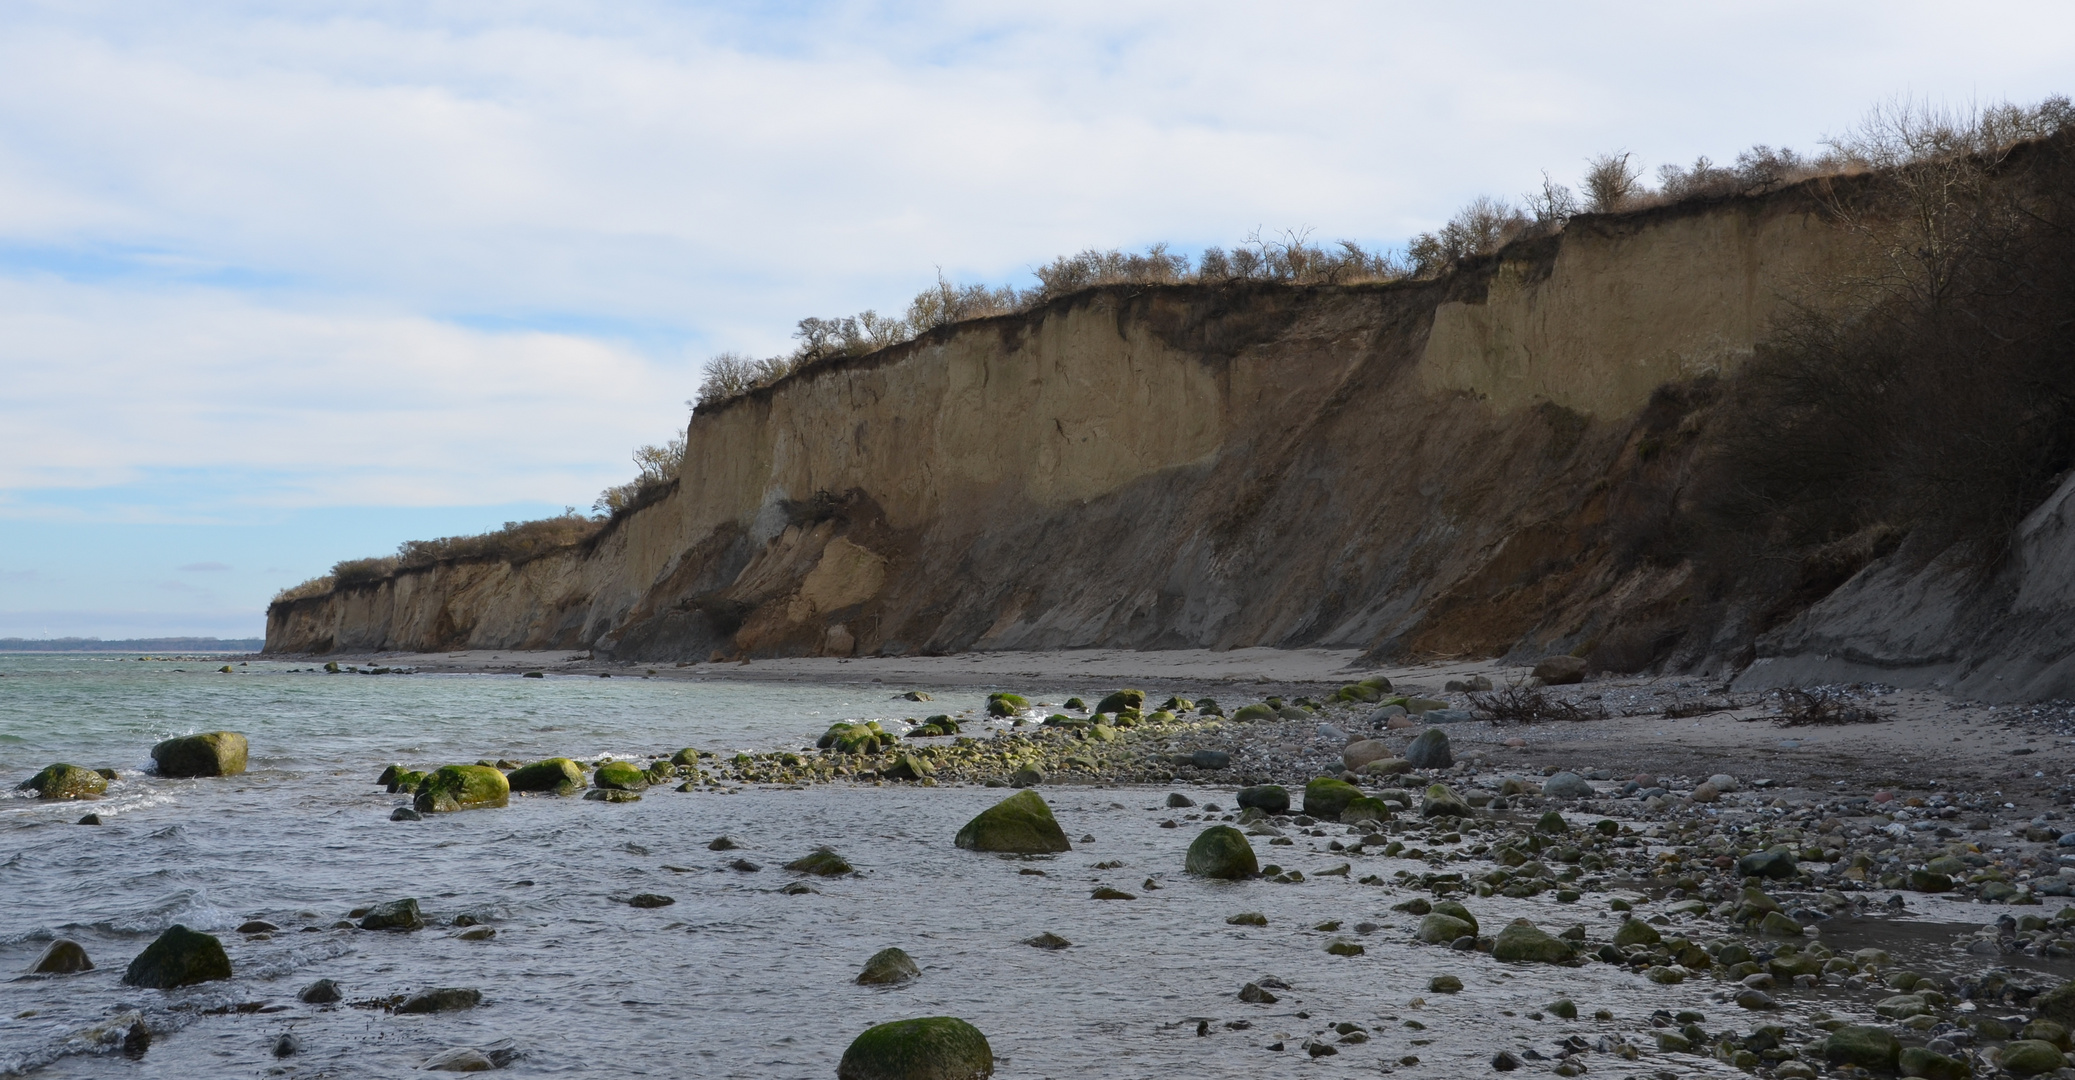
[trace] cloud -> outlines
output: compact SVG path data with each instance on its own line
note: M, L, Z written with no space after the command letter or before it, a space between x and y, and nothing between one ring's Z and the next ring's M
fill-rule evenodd
M184 572L227 572L233 570L230 565L220 562L207 561L190 563L179 566L178 570Z

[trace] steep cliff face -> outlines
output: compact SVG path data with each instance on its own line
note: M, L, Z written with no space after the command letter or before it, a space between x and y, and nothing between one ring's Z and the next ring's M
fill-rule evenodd
M1803 191L1577 222L1558 237L1520 246L1434 282L1352 287L1115 287L1076 295L1027 313L959 325L873 355L825 365L693 418L679 486L586 546L523 563L455 562L271 609L270 651L586 647L628 659L1025 648L1317 645L1361 647L1382 654L1454 654L1582 648L1618 663L1728 660L1771 624L1752 602L1697 595L1684 567L1636 560L1622 545L1624 529L1653 505L1640 497L1717 379L1742 365L1784 301L1834 272L1853 247Z

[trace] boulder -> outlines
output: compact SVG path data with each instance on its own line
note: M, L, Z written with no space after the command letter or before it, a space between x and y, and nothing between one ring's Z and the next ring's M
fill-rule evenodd
M218 731L169 739L156 744L150 752L160 776L169 777L207 777L237 775L247 770L248 741L241 733Z
M1585 677L1588 666L1583 658L1562 654L1546 657L1534 666L1532 675L1548 685L1563 685L1581 683Z
M1845 1064L1883 1070L1894 1069L1899 1056L1900 1045L1896 1037L1884 1028L1862 1025L1846 1024L1832 1031L1822 1044L1822 1058L1831 1065Z
M877 721L839 722L831 725L817 742L817 748L843 754L870 754L894 746L897 740L894 735L882 729Z
M628 761L612 760L599 764L593 773L592 782L594 787L607 790L640 791L650 786L649 776L645 771Z
M63 938L52 941L29 969L30 974L69 974L92 970L93 966L81 944Z
M1491 954L1494 959L1504 961L1558 963L1568 960L1572 954L1569 944L1541 930L1525 919L1516 919L1496 936Z
M1233 712L1231 719L1235 721L1251 721L1272 720L1278 718L1278 712L1275 707L1264 703L1257 703L1241 707Z
M1186 854L1185 871L1193 875L1231 880L1246 878L1259 873L1259 865L1255 854L1243 833L1230 825L1218 825L1205 829L1191 844Z
M165 931L129 964L121 981L125 984L148 988L169 989L231 978L231 965L219 940L212 935L193 931L182 925L174 925Z
M474 1008L481 1003L481 991L470 988L436 988L415 993L396 1006L395 1011L400 1014L425 1014L458 1011Z
M902 983L920 977L919 967L909 955L897 947L892 947L880 951L870 957L855 981L862 985L889 985Z
M1229 767L1231 760L1229 752L1207 749L1198 749L1190 755L1189 762L1193 767L1203 770L1219 770Z
M1348 771L1359 771L1372 762L1394 758L1396 754L1387 741L1380 739L1363 739L1347 745L1343 751L1343 763Z
M1403 756L1417 769L1444 769L1453 765L1454 761L1448 737L1442 729L1430 727L1422 732L1409 743Z
M1566 771L1557 773L1545 779L1541 785L1541 794L1547 797L1568 799L1593 797L1598 793L1583 777L1573 772Z
M1021 943L1032 947L1049 950L1059 950L1071 947L1071 942L1059 935L1049 932L1044 932L1030 938L1023 939Z
M1308 782L1305 787L1303 813L1329 821L1337 821L1342 811L1348 803L1362 795L1360 789L1340 779L1331 777L1318 777Z
M593 788L585 792L584 799L588 801L597 801L611 803L628 803L642 801L642 795L636 791L607 788Z
M1270 784L1241 788L1234 799L1239 808L1257 808L1268 814L1283 814L1288 812L1290 805L1289 793L1282 786Z
M417 901L412 897L375 905L370 908L358 924L362 930L410 932L423 928L425 924Z
M1047 778L1045 773L1040 769L1032 765L1024 765L1015 770L1010 779L1011 786L1017 788L1027 788L1043 784Z
M1008 717L1014 716L1030 707L1029 701L1021 695L1004 692L997 692L989 695L986 710L989 716ZM876 722L870 726L877 727Z
M1432 903L1429 909L1431 913L1439 914L1460 920L1468 926L1472 935L1478 934L1481 928L1477 919L1466 907L1459 902L1451 900L1439 900Z
M1967 1063L1919 1046L1910 1046L1902 1049L1899 1056L1898 1074L1905 1077L1923 1078L1923 1080L1968 1080L1972 1071Z
M1445 784L1435 783L1426 788L1421 800L1421 815L1428 818L1449 816L1462 817L1472 816L1472 810L1464 800Z
M1792 851L1784 848L1746 854L1738 860L1737 873L1743 877L1758 877L1777 880L1792 879L1797 873L1797 860Z
M786 864L785 869L796 872L828 877L841 876L855 873L854 867L829 847L823 846L806 856Z
M979 814L960 829L955 838L956 846L965 850L1027 854L1057 853L1071 850L1071 845L1042 797L1034 791L1024 790L1007 798Z
M581 767L570 759L558 757L535 762L508 773L507 779L510 790L525 792L551 791L563 795L572 794L584 788L585 780Z
M1613 935L1612 941L1615 946L1622 948L1657 945L1663 940L1660 932L1648 922L1632 917L1626 917Z
M845 1051L838 1065L838 1080L983 1080L993 1075L993 1053L984 1035L967 1022L952 1017L925 1017L875 1025L858 1036Z
M413 805L419 813L447 812L507 806L509 800L510 786L504 773L493 767L477 765L446 765L436 770L419 786Z
M1387 777L1401 775L1412 771L1416 768L1409 760L1396 757L1391 757L1369 762L1358 771L1363 775Z
M695 748L687 747L676 751L669 760L671 764L682 767L697 767L702 753Z
M1109 694L1100 700L1093 711L1097 713L1118 713L1126 711L1143 711L1146 696L1142 690L1132 689L1123 689Z
M419 1068L423 1071L479 1072L495 1070L498 1066L489 1056L474 1048L466 1047L456 1047L441 1052L426 1060Z
M2002 1049L1998 1064L2005 1071L2020 1077L2026 1077L2051 1073L2067 1065L2066 1055L2051 1043L2040 1040L2016 1040L2006 1044Z
M1359 796L1348 801L1337 820L1344 824L1353 824L1364 821L1385 822L1392 820L1390 805L1375 797Z
M298 994L298 1000L308 1004L330 1004L339 1002L343 996L337 983L330 979L319 979L304 987Z
M880 771L881 778L898 781L919 781L934 775L934 768L925 760L912 754L900 754L889 764Z
M2037 1016L2056 1022L2067 1028L2075 1028L2075 980L2070 980L2036 997L2032 1000L2032 1008Z
M43 799L77 799L98 797L106 791L109 780L94 770L63 763L57 763L49 766L18 786L18 790L33 790Z
M1475 936L1476 928L1472 923L1444 913L1429 913L1423 917L1414 934L1414 941L1434 945L1447 945L1462 937Z

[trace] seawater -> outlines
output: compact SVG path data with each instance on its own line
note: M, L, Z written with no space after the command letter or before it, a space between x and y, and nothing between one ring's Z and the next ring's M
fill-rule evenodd
M801 745L833 720L978 710L984 691L942 690L930 704L895 702L891 687L460 675L324 676L303 665L257 662L220 675L216 661L144 662L98 657L0 657L0 772L13 784L54 760L123 770L108 797L95 803L0 802L0 969L23 972L53 937L80 940L98 967L85 975L0 981L0 1072L58 1077L407 1076L446 1048L511 1044L510 1076L831 1077L846 1044L869 1024L915 1016L959 1015L989 1035L1002 1077L1238 1077L1325 1072L1480 1075L1497 1049L1555 1054L1558 1039L1614 1037L1649 1046L1648 1013L1663 1007L1729 1012L1702 984L1662 987L1607 965L1549 969L1407 944L1416 919L1391 909L1415 891L1353 880L1428 864L1366 855L1342 878L1329 838L1295 830L1289 846L1254 840L1262 859L1306 872L1304 884L1202 882L1179 872L1201 812L1166 808L1164 787L1044 787L1075 849L1059 856L1019 860L956 850L957 827L1006 793L988 788L851 784L683 793L659 789L628 805L546 796L515 797L509 807L394 823L388 813L403 801L371 783L383 764L652 753L686 745L722 751ZM174 922L223 937L235 978L169 993L120 985L126 963ZM230 779L164 781L141 772L156 739L220 727L246 732L253 746L249 773ZM1515 916L1612 933L1607 907L1497 898L1471 902L1489 932ZM411 1017L353 1004L439 986L479 988L484 1004L466 1012ZM334 928L354 907L415 896L431 925L411 935ZM861 871L789 896L784 864L826 844ZM853 979L867 956L891 945L913 954L924 975L899 988L858 987ZM105 1034L141 1020L156 1036L142 1057L125 1057ZM347 1004L304 1006L296 991L317 977L337 980ZM1270 976L1288 984L1275 1005L1240 1003L1237 989ZM1584 1010L1577 1022L1534 1018L1559 994ZM1648 1064L1594 1054L1595 1072L1646 1075ZM1684 1075L1739 1075L1727 1065L1684 1057ZM1191 798L1231 809L1231 790L1189 785ZM488 942L456 937L462 915L497 930ZM1462 994L1428 994L1427 981L1444 972L1463 978ZM1074 943L1054 953L1021 942L1047 930ZM635 909L624 901L637 892L672 896L671 906ZM1363 942L1365 956L1327 955L1334 936ZM261 939L234 932L252 918L282 927ZM278 1060L271 1049L283 1033L300 1040L301 1053ZM1125 889L1137 899L1094 901L1095 885ZM1240 911L1265 914L1266 928L1226 923ZM1340 1042L1339 1022L1359 1024L1368 1040ZM1331 1042L1339 1052L1314 1059L1300 1045ZM722 833L742 841L740 851L709 850ZM72 824L92 809L106 825Z

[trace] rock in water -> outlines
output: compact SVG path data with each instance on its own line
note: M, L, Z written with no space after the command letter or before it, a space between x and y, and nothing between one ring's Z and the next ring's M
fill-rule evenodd
M1022 943L1034 947L1049 950L1058 950L1067 948L1071 946L1071 942L1060 936L1050 932L1045 932L1030 938L1023 939Z
M1289 794L1285 788L1273 784L1253 786L1241 789L1236 795L1236 803L1241 809L1256 808L1268 814L1283 814L1288 812L1290 804Z
M94 770L63 763L54 763L18 786L18 790L34 790L43 799L76 799L97 797L107 791L108 779Z
M893 762L880 771L882 778L899 781L918 781L934 775L934 769L924 760L911 754L901 754L895 758Z
M93 966L82 946L68 939L56 939L46 948L29 970L31 974L69 974L92 970Z
M1893 1068L1899 1056L1900 1045L1895 1036L1883 1028L1860 1025L1846 1024L1834 1030L1822 1044L1821 1050L1824 1060L1832 1064L1847 1064L1884 1070Z
M425 926L417 900L413 897L376 905L368 911L359 924L361 929L372 931L415 931Z
M896 946L882 950L870 957L855 981L863 985L889 985L902 983L920 977L919 967L909 955Z
M969 821L956 835L955 842L959 848L976 851L1033 854L1064 852L1072 848L1043 798L1034 791L1024 790L1003 800Z
M1464 800L1445 784L1435 783L1428 787L1422 797L1421 810L1422 817L1467 817L1472 815L1472 810Z
M1648 922L1628 915L1617 928L1611 940L1615 946L1625 949L1637 946L1650 946L1659 944L1662 939L1658 930Z
M1581 775L1567 771L1554 774L1543 781L1541 792L1544 796L1555 798L1590 798L1598 793Z
M1319 777L1308 782L1305 788L1303 813L1328 821L1338 821L1342 811L1351 800L1361 797L1361 791L1353 785L1339 779L1330 777Z
M413 807L420 813L451 812L473 809L503 807L508 804L510 787L505 775L494 767L475 765L446 765L436 770L419 786Z
M2026 1077L2051 1073L2067 1064L2065 1055L2051 1043L2040 1040L2016 1040L2008 1043L2004 1046L1998 1063L2003 1070L2020 1077Z
M1169 808L1184 808L1196 806L1195 802L1186 795L1180 792L1171 792L1166 798L1165 805Z
M341 1000L342 995L337 983L330 979L319 979L302 989L298 995L298 1000L310 1004L326 1004L335 1003Z
M601 789L629 791L640 791L649 786L649 777L647 773L630 762L614 760L600 765L594 770L592 782L595 787Z
M1365 796L1359 796L1350 800L1342 810L1338 820L1344 824L1353 824L1364 821L1385 822L1392 820L1390 804L1376 798Z
M810 854L785 865L785 869L797 872L827 877L847 875L855 872L854 867L830 848L825 846L818 848Z
M1143 710L1146 696L1142 690L1124 689L1112 693L1101 699L1093 711L1097 713L1117 713L1129 710Z
M1444 769L1452 766L1454 761L1448 738L1445 732L1438 728L1430 728L1423 731L1409 743L1403 756L1417 769Z
M838 1080L984 1080L993 1074L993 1054L984 1035L965 1021L949 1017L927 1017L875 1025L857 1037L844 1052L838 1067Z
M423 1014L456 1011L474 1008L481 1003L481 991L471 988L438 988L413 994L396 1007L396 1012L402 1014Z
M538 761L513 771L506 777L511 791L534 792L552 791L558 794L572 794L584 787L584 776L580 766L570 759L558 757Z
M2062 983L2053 989L2032 999L2032 1008L2039 1017L2057 1022L2065 1027L2075 1028L2075 979Z
M190 930L181 924L169 928L129 964L122 979L123 983L140 987L166 989L231 978L231 965L219 940L214 936Z
M1556 963L1568 960L1572 955L1570 946L1562 940L1544 932L1525 919L1516 919L1497 935L1491 955L1495 960Z
M1435 945L1447 945L1462 937L1475 935L1476 929L1471 923L1447 914L1435 912L1425 915L1415 932L1414 940L1421 943Z
M1581 683L1584 679L1588 665L1583 658L1560 654L1547 657L1536 664L1532 671L1532 675L1548 685L1563 685Z
M1259 873L1259 865L1255 854L1244 834L1232 826L1218 825L1204 830L1189 847L1185 863L1185 871L1193 875L1232 880L1242 879Z
M473 1048L459 1047L441 1052L424 1062L420 1068L424 1071L478 1072L495 1070L498 1066L488 1056Z
M218 731L164 740L154 746L151 753L159 774L166 777L205 777L237 775L247 770L248 744L244 735L234 732Z

